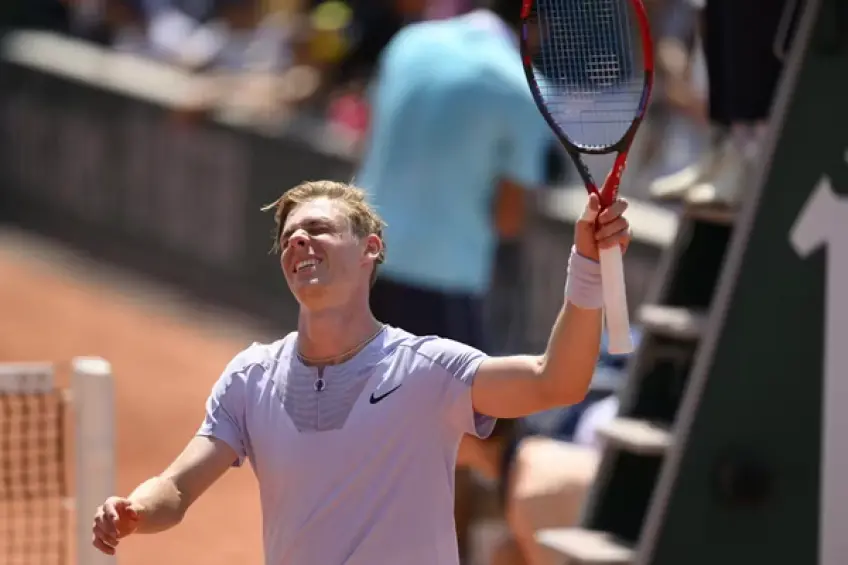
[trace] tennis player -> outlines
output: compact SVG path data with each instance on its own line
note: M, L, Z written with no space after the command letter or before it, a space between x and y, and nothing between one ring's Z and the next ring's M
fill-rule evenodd
M621 200L598 215L598 200L592 196L578 225L571 257L550 257L568 267L565 300L543 355L490 357L465 344L435 336L417 336L374 319L369 307L369 291L386 251L382 237L383 222L367 202L363 191L340 182L306 182L286 192L274 205L282 271L301 308L297 331L271 344L253 344L235 356L212 389L201 428L176 460L161 474L146 481L126 497L110 497L95 513L92 543L104 553L113 554L123 536L163 531L179 524L194 501L230 468L249 460L260 485L265 562L270 565L457 565L459 561L453 513L455 456L463 433L487 437L497 418L512 418L580 401L587 390L598 357L602 322L602 299L598 247L629 244L629 225L622 216L627 204Z

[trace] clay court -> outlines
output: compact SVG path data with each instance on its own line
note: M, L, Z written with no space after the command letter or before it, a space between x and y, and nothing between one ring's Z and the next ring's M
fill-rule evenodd
M254 340L264 340L269 334L234 316L212 312L174 293L105 267L46 242L15 232L3 231L0 240L0 362L50 361L66 372L70 359L82 355L102 356L112 363L115 377L118 485L119 494L125 494L142 480L162 470L188 440L202 421L204 402L212 384L233 355ZM120 565L192 564L217 565L248 565L261 563L261 524L256 484L248 466L231 471L197 502L179 528L156 536L137 536L126 540L119 548ZM94 509L83 509L82 516L86 521Z

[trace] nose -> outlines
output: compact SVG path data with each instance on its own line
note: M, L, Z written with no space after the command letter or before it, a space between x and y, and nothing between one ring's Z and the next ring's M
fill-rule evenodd
M302 247L306 246L308 242L308 238L306 233L303 230L299 230L292 235L289 240L289 245L292 246Z

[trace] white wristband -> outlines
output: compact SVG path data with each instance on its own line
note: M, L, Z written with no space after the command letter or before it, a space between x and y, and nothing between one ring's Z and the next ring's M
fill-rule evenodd
M603 294L600 264L577 253L576 248L572 246L568 264L567 277L565 288L565 299L576 306L586 309L598 309L603 307Z

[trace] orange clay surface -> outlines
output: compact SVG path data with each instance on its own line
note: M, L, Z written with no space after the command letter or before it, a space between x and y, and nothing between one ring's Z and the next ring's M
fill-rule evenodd
M49 243L17 231L0 231L0 362L27 361L53 361L66 374L71 358L82 355L102 356L112 364L115 380L117 439L117 492L124 495L146 478L161 471L192 436L202 420L206 396L215 380L233 355L253 341L267 340L271 333L230 313L211 312L174 292L108 268ZM120 565L245 565L262 564L261 521L255 479L248 465L231 470L194 505L182 524L167 532L151 536L139 535L124 539L118 549ZM95 509L84 508L79 514L88 522Z

